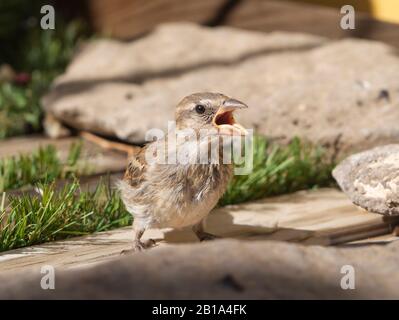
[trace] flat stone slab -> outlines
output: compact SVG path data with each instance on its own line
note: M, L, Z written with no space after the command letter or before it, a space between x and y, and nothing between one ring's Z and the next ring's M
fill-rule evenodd
M119 257L106 263L79 270L61 270L55 267L55 290L43 290L40 286L43 275L38 267L11 275L2 273L0 277L0 299L238 299L399 299L399 274L397 270L399 262L399 240L384 246L379 245L354 248L339 248L312 246L272 241L241 241L224 239L200 244L171 245L126 257Z
M274 240L287 241L309 245L313 244L327 246L341 244L388 234L392 231L394 225L399 223L399 219L395 218L390 219L377 214L367 212L354 206L343 193L335 189L321 189L319 190L298 192L293 194L270 198L255 202L223 207L215 210L209 217L206 230L222 237L256 241L265 240ZM74 238L0 253L0 273L12 273L40 267L46 263L62 269L67 268L83 268L117 258L122 250L130 248L132 237L131 227L93 234L85 237ZM189 229L177 231L166 229L161 230L148 230L144 235L144 239L152 238L157 242L156 246L148 251L157 251L167 247L185 244L193 244L199 241ZM389 242L399 238L390 236Z
M174 108L181 98L194 92L205 91L221 92L241 100L248 104L250 108L241 114L240 121L247 127L279 141L286 141L296 136L324 145L337 153L347 154L381 144L399 141L399 96L397 92L399 88L399 58L392 47L376 42L356 39L333 41L310 35L283 32L259 33L225 27L219 28L209 28L188 24L167 24L161 26L152 33L133 42L125 43L109 40L92 41L73 61L64 75L58 78L43 102L48 113L60 121L74 127L119 138L134 143L142 143L145 139L145 133L152 128L166 129L168 120L174 119Z
M394 145L388 145L374 148L364 152L350 156L337 166L333 171L333 175L342 189L354 203L370 211L386 215L399 215L399 144Z

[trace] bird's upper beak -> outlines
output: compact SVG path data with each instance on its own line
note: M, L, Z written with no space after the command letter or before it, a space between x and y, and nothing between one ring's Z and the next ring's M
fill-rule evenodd
M229 99L225 100L223 104L219 109L213 119L213 125L219 130L219 134L232 135L244 135L248 134L247 130L242 126L235 121L233 114L233 112L239 109L249 108L247 105L235 99Z

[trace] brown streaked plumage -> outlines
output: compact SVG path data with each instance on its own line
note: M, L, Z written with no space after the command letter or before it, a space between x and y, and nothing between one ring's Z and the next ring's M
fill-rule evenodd
M149 155L160 156L159 152L168 140L168 136L148 144L131 158L123 179L119 184L123 201L127 209L134 217L133 229L134 233L133 246L133 251L142 249L149 246L153 241L143 243L140 239L146 229L168 227L177 228L192 226L200 240L214 238L203 230L203 220L217 203L219 199L223 194L232 175L232 164L222 164L222 146L216 149L219 163L190 161L194 159L198 160L198 156L203 150L207 154L213 140L221 141L220 136L242 135L246 133L245 129L234 121L233 112L237 109L248 107L243 103L219 93L197 93L186 97L177 105L175 117L177 130L192 129L197 137L201 137L199 141L178 140L175 145L166 144L165 152L168 156L174 153L187 155L188 162L184 162L177 159L177 163L160 163L149 161ZM203 130L212 134L202 136Z

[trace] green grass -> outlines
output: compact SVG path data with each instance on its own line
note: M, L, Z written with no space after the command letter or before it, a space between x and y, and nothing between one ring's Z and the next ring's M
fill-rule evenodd
M0 159L0 192L11 189L15 189L30 185L31 186L40 183L49 183L57 179L66 179L76 175L80 175L86 173L87 169L79 165L78 161L81 153L81 142L73 143L70 148L67 160L63 162L59 157L57 150L52 144L45 147L41 147L36 151L31 154L23 155Z
M328 186L330 186L334 184L331 172L335 164L327 155L325 149L303 142L296 137L292 142L285 146L270 143L266 138L259 136L255 136L254 141L254 147L253 170L249 175L235 176L234 177L222 199L220 201L220 205L236 204L269 196L283 194L305 189Z
M65 186L61 191L55 191L54 184L50 184L39 186L42 191L42 195L24 195L20 197L11 197L7 208L4 207L5 199L4 193L0 209L0 251L8 250L79 235L108 230L114 228L129 225L132 220L131 215L125 210L122 202L116 191L111 190L107 183L101 182L94 192L80 190L79 182L75 181Z
M25 194L20 197L9 196L9 203L5 209L4 205L7 194L3 193L3 200L0 204L0 251L12 249L94 232L109 230L115 228L129 225L132 221L132 217L125 209L117 191L111 189L108 184L101 182L95 191L91 192L82 190L77 180L66 184L62 190L56 190L54 183L47 183L61 177L70 177L74 172L69 169L65 170L57 158L54 150L48 151L42 150L27 160L15 160L11 171L22 172L19 176L26 178L11 178L14 184L21 179L30 183L34 180L43 181L37 185L43 194ZM221 205L234 204L270 196L292 192L298 190L332 185L331 169L335 166L328 158L324 150L296 139L286 146L271 144L264 138L256 137L254 143L254 171L247 176L235 176L224 196L220 201ZM80 150L76 147L72 147L67 168L72 168L76 165ZM35 169L28 170L36 160ZM41 172L43 176L37 175L33 171ZM22 164L22 169L18 169L17 163Z

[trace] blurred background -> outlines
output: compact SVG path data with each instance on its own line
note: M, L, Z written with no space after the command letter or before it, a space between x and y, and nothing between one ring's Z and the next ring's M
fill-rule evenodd
M357 37L382 41L395 46L399 46L399 2L395 0L301 0L294 1L252 0L207 0L197 1L175 0L91 0L79 1L1 0L0 6L0 138L26 133L42 131L42 111L39 98L48 87L54 77L62 72L71 58L81 40L92 36L103 36L126 40L136 39L148 33L159 24L166 22L189 21L208 26L226 25L246 29L268 32L277 30L300 32L328 37L334 39ZM345 4L353 5L356 11L356 30L343 30L339 27L340 9ZM46 4L54 5L56 14L56 30L43 30L39 27L41 18L40 7Z

